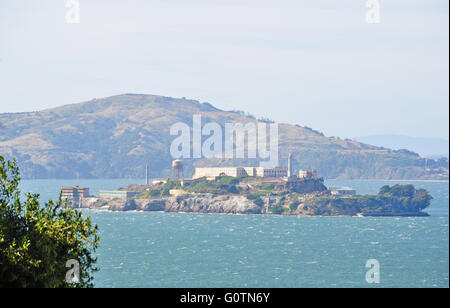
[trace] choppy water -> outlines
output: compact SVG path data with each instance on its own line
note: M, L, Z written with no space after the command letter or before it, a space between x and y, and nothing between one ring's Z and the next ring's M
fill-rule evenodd
M434 199L428 211L433 216L422 218L396 218L390 217L368 218L338 217L294 217L255 215L190 214L151 212L99 212L86 210L85 214L91 216L100 229L101 244L98 250L99 270L95 277L96 287L375 287L449 287L449 196L448 183L422 182L412 182L415 186L429 190ZM139 180L35 180L22 182L22 191L40 192L43 200L56 197L61 186L78 184L91 187L91 193L97 193L99 189L114 189ZM347 185L356 188L359 193L376 193L382 185L395 183L380 181L327 181L327 186ZM377 259L380 264L381 281L379 285L368 284L365 279L366 271L365 264L368 259Z

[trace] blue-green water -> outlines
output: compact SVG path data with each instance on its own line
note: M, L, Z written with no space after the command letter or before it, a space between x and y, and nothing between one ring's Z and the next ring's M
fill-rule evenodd
M425 182L410 182L418 187L427 189L434 198L431 206L427 211L433 217L417 218L405 218L385 217L375 218L337 217L297 217L289 216L198 214L147 212L108 212L84 211L100 228L101 245L98 250L98 265L101 270L94 275L96 287L375 287L449 287L449 183ZM113 189L142 180L35 180L22 182L22 191L40 192L43 200L56 197L62 185L88 185L94 195L100 189ZM376 193L382 185L396 183L381 181L326 181L329 186L347 185L356 188L359 194ZM365 264L368 259L377 259L380 264L381 283L377 285L368 284L365 279L366 271Z

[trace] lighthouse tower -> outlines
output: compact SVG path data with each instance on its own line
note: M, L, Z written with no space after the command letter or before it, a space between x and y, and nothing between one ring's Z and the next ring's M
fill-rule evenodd
M288 160L288 167L287 174L288 178L289 178L293 177L294 173L293 172L292 159L292 155L293 154L289 153Z

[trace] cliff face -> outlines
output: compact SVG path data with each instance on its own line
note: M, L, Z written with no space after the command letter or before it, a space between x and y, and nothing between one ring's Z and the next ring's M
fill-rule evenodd
M174 198L169 198L166 200L165 211L170 212L188 212L211 213L221 213L244 214L261 214L261 208L250 201L245 196L223 195L217 196L206 194L200 197L194 196L196 197Z
M131 211L135 210L142 211L165 211L166 200L137 199L123 200L125 199L105 199L94 197L90 198L84 198L80 204L76 204L75 207L95 209L101 210L120 211Z
M72 206L99 210L122 211L151 211L207 213L244 214L267 214L323 216L354 216L358 215L371 216L429 216L422 211L393 206L395 202L400 203L403 199L394 199L382 202L372 196L358 197L338 197L332 196L327 192L318 192L310 194L297 194L278 196L265 196L258 199L250 200L244 195L191 194L177 197L168 197L160 199L104 199L96 197L84 198L80 204L72 204Z
M170 176L171 161L170 148L171 143L177 136L170 136L170 127L177 122L183 122L192 127L193 114L201 114L203 123L216 122L224 129L225 123L239 123L258 122L255 118L238 112L229 112L218 109L209 104L191 100L149 95L126 94L35 112L7 114L0 114L0 155L9 159L14 157L18 159L21 174L24 179L45 178L145 178L145 164L150 164L150 178ZM319 175L326 178L359 179L448 179L448 164L425 159L410 151L394 151L354 141L328 137L307 127L279 123L279 161L281 166L285 165L289 151L293 153L293 169L316 169ZM226 165L259 165L258 159L223 160L219 159L185 159L185 176L191 176L195 166Z
M263 212L262 208L250 201L244 196L226 195L216 196L209 194L205 194L198 196L174 197L168 197L161 199L132 199L128 200L122 199L104 199L96 197L84 198L80 204L75 204L75 207L87 208L100 210L121 211L130 211L134 210L143 211L189 212L208 213L252 214L258 214Z

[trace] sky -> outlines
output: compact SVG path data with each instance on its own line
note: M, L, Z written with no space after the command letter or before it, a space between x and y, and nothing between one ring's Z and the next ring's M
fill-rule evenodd
M300 124L323 132L328 136L352 137L378 134L391 134L448 139L449 135L449 1L441 0L379 0L379 23L368 23L366 17L369 10L366 6L367 0L202 0L79 0L79 23L67 23L67 0L0 0L0 113L33 111L125 93L138 93L190 98L209 103L223 110L242 110L283 123Z

